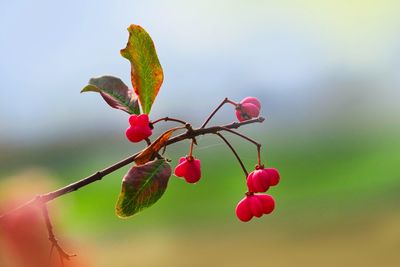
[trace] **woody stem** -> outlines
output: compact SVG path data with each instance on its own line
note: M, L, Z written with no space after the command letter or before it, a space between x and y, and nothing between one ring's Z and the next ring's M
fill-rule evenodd
M153 125L159 122L164 121L171 121L179 123L184 125L187 123L184 121L179 119L168 117L163 117L151 122L152 126Z
M64 266L64 260L68 260L72 257L76 256L75 254L71 255L65 252L61 247L58 242L58 241L55 236L53 231L53 227L50 219L46 203L42 203L42 213L45 221L46 227L48 232L49 240L51 243L51 250L52 252L54 247L59 255L62 266Z
M141 154L139 152L89 176L80 180L70 184L57 190L40 195L39 197L35 198L4 214L0 215L0 221L10 214L17 210L24 208L31 205L40 204L44 204L49 202L57 198L70 193L78 190L90 184L103 179L106 175L110 174L123 167L135 161L136 157ZM201 135L210 134L215 134L221 131L227 131L238 134L230 129L235 129L248 124L257 123L262 123L265 119L262 117L257 118L241 122L236 122L222 126L213 126L206 128L200 128L191 130L176 136L168 140L165 145L166 146L185 140L194 138Z

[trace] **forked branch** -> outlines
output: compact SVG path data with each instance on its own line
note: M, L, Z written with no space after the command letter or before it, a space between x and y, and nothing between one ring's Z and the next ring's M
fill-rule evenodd
M25 207L31 205L43 203L44 204L49 202L57 198L67 194L78 190L92 183L100 180L107 175L112 173L117 170L129 164L134 162L136 158L141 152L138 152L108 167L89 176L78 181L68 185L55 191L44 194L27 202L16 208L0 216L0 220L9 214L17 210ZM221 126L213 126L206 128L201 128L189 130L183 133L172 138L166 142L165 147L181 141L186 140L193 139L198 136L208 134L216 134L222 131L227 131L232 132L231 129L236 129L240 127L248 124L257 123L261 123L265 120L262 116L257 118L241 122L233 122L233 123Z
M75 254L70 254L64 251L62 247L59 245L58 241L55 236L53 231L53 227L50 219L47 207L47 204L43 203L41 208L42 208L43 219L44 218L48 233L48 237L51 244L50 258L51 256L52 258L52 253L55 249L57 252L60 259L61 265L64 266L64 261L66 260L70 260L70 258L76 256Z

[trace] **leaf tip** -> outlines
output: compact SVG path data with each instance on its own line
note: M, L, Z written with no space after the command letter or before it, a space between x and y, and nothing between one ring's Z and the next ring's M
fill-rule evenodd
M125 215L124 213L119 210L117 206L116 207L115 212L116 216L120 219L125 219L123 220L127 219L133 215L129 216Z
M89 92L99 92L99 89L95 86L90 84L86 86L80 91L80 93Z
M144 30L140 25L132 24L127 28L127 29L129 33L130 31L130 33L136 30Z

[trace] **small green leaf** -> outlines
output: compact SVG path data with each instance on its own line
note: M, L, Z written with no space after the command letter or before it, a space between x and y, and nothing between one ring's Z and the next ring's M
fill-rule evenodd
M152 205L157 201L158 201L165 191L171 174L171 166L163 159L158 159L142 165L135 166L130 169L123 179L121 192L116 205L116 214L121 218L127 218Z
M149 114L153 103L163 82L163 71L158 58L153 41L147 32L141 27L133 24L128 28L129 34L129 38L126 47L121 50L121 55L130 61L131 65L131 80L134 89L139 98L140 104L144 113Z
M111 107L122 110L130 114L140 114L137 97L119 78L111 76L102 76L102 77L90 79L89 83L90 84L83 88L81 92L96 92L100 93L103 98Z

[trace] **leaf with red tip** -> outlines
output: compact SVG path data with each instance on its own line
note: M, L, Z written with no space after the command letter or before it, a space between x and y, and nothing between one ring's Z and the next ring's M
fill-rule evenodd
M185 127L176 127L178 128L173 128L165 132L160 136L150 145L143 150L141 152L136 158L135 160L136 164L140 165L145 163L153 159L156 155L159 150L164 146L171 136L174 131L184 128Z
M116 205L116 214L121 218L126 218L131 216L152 205L157 201L158 201L165 191L167 187L169 179L171 175L171 168L165 159L158 159L139 166L135 166L130 169L123 179L121 192Z
M133 91L126 86L121 79L111 76L102 76L102 77L90 79L89 83L90 84L83 88L81 92L98 92L108 104L112 107L126 112L130 114L140 114L140 112L137 98Z
M129 35L127 44L125 48L121 50L121 55L130 61L131 65L131 81L136 94L138 95L140 103L143 113L149 114L153 103L163 82L163 71L158 58L153 41L150 36L141 26L132 24L128 27Z

